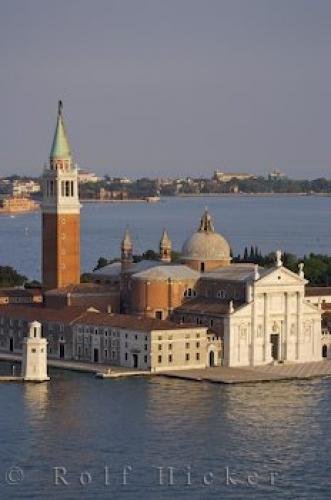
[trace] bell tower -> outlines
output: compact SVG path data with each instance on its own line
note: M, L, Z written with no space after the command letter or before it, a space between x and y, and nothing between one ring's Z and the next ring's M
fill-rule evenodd
M57 122L51 151L49 165L45 166L42 182L43 199L42 204L42 284L45 289L59 288L71 284L78 284L80 280L80 205L78 193L78 178L77 169L73 162L68 139L65 128L63 117L63 108L62 101L59 101L58 106Z

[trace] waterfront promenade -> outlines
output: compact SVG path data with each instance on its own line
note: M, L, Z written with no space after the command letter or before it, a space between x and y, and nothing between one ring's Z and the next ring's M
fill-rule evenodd
M318 377L331 377L331 360L322 360L324 361L306 363L270 365L254 367L231 368L223 367L216 367L199 370L183 370L163 373L164 376L195 381L205 381L213 383L229 384L248 383L266 382L288 380L308 379Z
M331 360L307 363L270 365L255 367L230 368L226 367L216 367L201 369L178 370L165 372L153 373L145 371L123 367L103 364L98 364L75 361L52 359L48 359L48 367L65 370L89 373L96 375L103 374L105 379L111 379L134 376L163 376L167 377L200 382L206 382L224 384L233 384L265 382L306 379L322 377L331 377ZM0 353L0 361L9 362L21 362L21 355L10 353Z

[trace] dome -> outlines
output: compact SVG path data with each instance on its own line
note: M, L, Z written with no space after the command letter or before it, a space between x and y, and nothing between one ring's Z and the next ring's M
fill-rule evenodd
M206 209L201 219L200 226L197 232L196 232L186 240L182 248L182 259L185 260L212 261L230 261L230 247L226 239L215 231L211 216Z

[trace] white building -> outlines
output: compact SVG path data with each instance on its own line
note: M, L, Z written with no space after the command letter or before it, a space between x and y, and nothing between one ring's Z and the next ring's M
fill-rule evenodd
M42 328L40 323L36 321L29 323L29 329L28 336L24 338L23 345L22 372L22 376L25 381L37 382L41 382L49 380L47 373L47 339L42 338L41 329Z
M209 361L207 345L208 341L206 327L180 325L167 321L124 315L96 313L87 312L74 321L73 328L73 357L77 360L109 364L155 372L179 369L204 368L208 365Z
M268 270L263 270L261 276L256 276L256 280L247 284L247 302L229 314L227 323L224 333L224 366L253 366L267 364L273 361L280 362L301 362L318 361L322 359L321 346L321 311L305 299L304 294L305 279L298 275L280 265Z

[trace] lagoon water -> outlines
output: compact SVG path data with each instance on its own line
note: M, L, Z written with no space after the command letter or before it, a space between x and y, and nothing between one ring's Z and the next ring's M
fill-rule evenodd
M331 386L330 379L230 386L176 380L159 377L112 380L98 380L89 375L52 370L50 383L40 384L0 384L1 453L0 458L0 498L49 499L61 498L70 500L107 498L135 500L190 499L294 499L326 500L330 498L330 448ZM65 481L56 480L55 471L57 467ZM173 484L169 484L169 467L173 467Z
M173 241L174 249L180 250L182 243L197 227L202 212L206 205L214 217L216 229L228 239L235 254L243 252L245 246L256 245L265 253L279 249L295 253L300 257L309 252L331 254L331 197L309 196L232 196L228 197L165 198L159 203L88 203L83 205L81 218L82 264L82 271L91 271L100 255L110 258L118 257L121 238L126 227L130 229L134 239L135 253L140 253L149 248L157 249L163 227L167 228ZM41 222L39 212L14 217L0 216L0 265L11 265L31 278L40 279Z
M52 370L50 383L41 384L0 384L0 498L81 499L99 499L107 498L135 500L180 499L296 499L324 500L330 498L330 467L331 381L327 379L230 386L166 379L161 377L112 380L98 380L89 375ZM117 256L123 230L128 224L133 234L137 254L148 248L156 248L163 226L168 227L176 249L197 225L200 214L206 204L214 216L217 229L229 239L235 252L241 252L245 245L257 244L264 252L280 248L302 255L309 252L331 253L331 197L230 197L222 198L166 199L157 204L85 204L82 211L82 259L84 271L91 269L100 255L111 257ZM32 278L39 278L40 244L40 214L28 214L13 218L0 217L0 263L12 265ZM66 468L60 470L66 484L55 478L55 467ZM174 467L173 484L169 484L168 467ZM9 373L10 366L0 362L0 371Z

